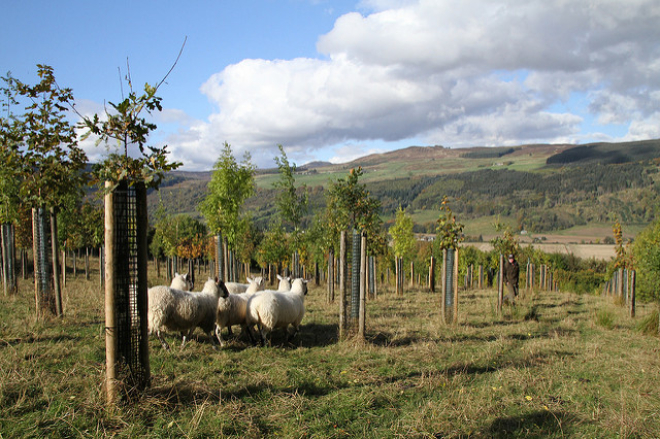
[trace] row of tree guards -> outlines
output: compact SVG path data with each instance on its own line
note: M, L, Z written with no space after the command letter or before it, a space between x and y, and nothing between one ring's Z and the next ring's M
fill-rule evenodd
M636 271L623 268L620 268L614 272L611 279L603 285L603 295L611 297L619 303L627 307L630 317L635 317L635 295L636 275Z
M131 185L123 182L106 194L104 260L105 281L106 337L106 389L108 402L130 399L150 385L147 324L147 233L146 190L143 183ZM366 330L366 301L377 298L375 257L368 255L366 235L354 230L349 246L347 232L341 232L338 262L328 264L328 302L335 301L335 284L339 284L339 337L343 339L352 334L364 339ZM58 247L51 241L52 231L56 229L56 216L52 210L35 209L33 216L36 309L50 309L56 316L63 313L57 272ZM442 288L441 317L446 324L456 323L458 314L458 249L448 248L443 250L440 284ZM16 288L12 226L3 225L1 231L2 277L6 295ZM634 294L635 272L622 269L616 272L613 278L604 288L604 293L618 297L628 305L634 317ZM239 281L239 265L220 234L216 239L217 251L213 268L219 278L229 281ZM556 290L557 284L547 266L536 267L528 262L525 275L525 289ZM469 266L464 277L464 286L482 288L485 282L491 285L493 273L484 271L483 266ZM305 277L306 273L297 253L292 256L291 273L292 277ZM498 312L501 312L503 297L503 256L500 256L500 271L497 275L498 295ZM396 286L397 294L403 294L403 263L400 257L397 261ZM435 259L432 258L427 280L430 291L435 291ZM167 267L168 275L182 268L174 258ZM188 272L194 276L195 268L192 261L188 261ZM329 257L331 262L336 257L331 253ZM320 271L315 267L315 278Z

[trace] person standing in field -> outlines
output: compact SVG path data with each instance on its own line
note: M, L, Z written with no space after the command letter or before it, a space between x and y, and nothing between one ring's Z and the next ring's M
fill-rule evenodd
M509 301L510 305L515 303L515 299L518 295L519 271L519 265L515 258L513 254L509 254L507 260L504 265L504 282L506 285L508 292L507 296L504 299L505 302Z

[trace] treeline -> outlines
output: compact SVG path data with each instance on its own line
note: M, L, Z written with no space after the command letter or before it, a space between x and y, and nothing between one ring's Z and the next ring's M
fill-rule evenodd
M474 159L493 158L499 158L505 155L515 152L515 148L505 147L482 147L478 148L473 148L472 150L461 155L462 158Z
M660 156L660 139L621 143L596 143L577 146L563 151L547 159L546 163L549 165L580 165L582 166L590 164L620 164L629 162L644 161L652 160Z

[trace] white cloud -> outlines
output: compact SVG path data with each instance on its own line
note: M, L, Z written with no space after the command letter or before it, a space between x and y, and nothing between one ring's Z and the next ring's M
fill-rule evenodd
M335 148L334 151L335 155L328 160L330 162L336 164L349 162L358 158L373 154L382 153L386 151L377 148L365 147L364 145L350 144Z
M246 59L211 76L200 89L219 109L205 121L186 122L191 128L168 138L177 158L186 162L186 166L208 169L219 154L222 143L228 141L239 156L249 150L258 166L272 166L277 144L282 144L302 158L326 157L346 161L343 150L360 151L355 145L371 141L394 142L416 137L447 146L510 145L531 142L581 141L588 133L579 132L585 115L550 109L556 103L569 101L576 93L586 97L586 106L602 124L629 124L629 139L658 134L657 122L660 88L660 2L653 0L578 2L562 0L504 1L482 0L421 0L417 1L367 0L359 5L372 13L350 13L338 18L332 31L320 36L316 45L323 57L282 60ZM325 148L336 148L337 155Z

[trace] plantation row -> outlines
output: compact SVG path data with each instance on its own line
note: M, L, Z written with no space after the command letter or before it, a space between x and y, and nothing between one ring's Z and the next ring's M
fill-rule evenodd
M582 187L603 194L623 188L640 188L654 185L650 170L639 163L620 164L614 174L606 166L591 165L587 168L568 168L563 172L542 177L530 174L488 170L450 176L413 179L414 195L445 194L431 202L442 212L434 224L436 239L431 243L417 242L412 232L414 227L402 199L403 187L376 188L371 192L361 181L362 168L351 169L346 177L332 182L322 192L296 185L296 164L290 163L282 145L275 160L278 172L269 204L277 219L264 228L256 228L246 204L255 193L255 168L248 153L239 164L226 142L213 170L206 195L196 206L204 216L203 222L188 216L171 216L163 204L149 214L153 219L148 238L149 252L157 259L177 257L191 260L215 257L219 251L211 243L220 234L229 259L234 264L253 267L288 266L295 257L309 270L317 266L325 272L338 253L340 231L356 230L366 232L368 253L377 258L381 276L401 265L409 279L428 276L431 257L441 261L442 249L459 247L463 237L463 227L455 214L470 216L469 207L485 198L493 200L507 192L520 191L520 208L556 203L561 208L562 188ZM110 105L104 116L83 117L79 128L105 145L117 141L120 149L90 171L85 166L85 155L77 145L76 131L66 121L65 112L72 108L72 91L57 86L52 68L39 65L40 83L31 86L11 77L4 78L9 117L3 118L1 135L6 139L0 179L4 189L0 212L0 222L13 226L14 242L4 244L3 248L33 249L33 209L50 212L54 248L73 251L104 245L104 212L98 202L83 196L84 183L92 179L105 187L95 193L104 194L126 179L130 185L143 181L147 188L158 188L169 171L181 164L168 162L166 148L147 147L147 134L157 127L141 117L139 113L161 110L158 86L146 85L142 96L132 90L124 101ZM562 288L573 288L580 291L598 291L615 270L621 267L636 269L647 261L653 267L651 255L637 255L621 241L616 243L620 251L615 261L605 264L595 261L578 261L562 255L545 255L530 249L521 249L512 230L500 227L501 235L493 240L494 251L486 254L467 247L459 261L459 275L464 278L468 266L496 267L499 254L515 253L522 262L549 266ZM652 271L639 267L639 298L656 298ZM399 203L394 222L386 232L381 219L383 199ZM315 213L313 221L306 220L310 204L325 207ZM555 224L564 217L558 214L547 221ZM643 214L653 215L654 210L649 209ZM641 247L637 252L652 251Z
M638 333L634 327L653 309L645 306L634 321L609 298L552 291L524 291L517 307L504 309L500 317L495 312L496 291L487 288L460 290L458 323L453 327L441 324L439 294L431 294L419 287L407 289L404 297L395 296L392 288L381 284L377 298L367 303L368 321L366 343L337 340L337 303L328 304L325 290L310 283L302 329L292 345L286 344L281 333L274 334L272 349L253 349L241 335L231 339L227 348L214 352L207 338L201 333L182 350L163 351L155 337L150 339L152 384L139 401L109 411L102 386L105 350L103 335L104 298L99 286L97 258L90 259L89 282L80 270L74 278L69 257L64 319L34 319L32 280L20 281L16 296L0 298L0 430L8 437L128 437L145 436L246 437L393 437L501 437L532 436L555 437L653 437L657 431L658 375L657 339ZM164 277L157 278L154 263L150 263L149 277L156 285L168 282ZM180 339L171 333L167 339L176 344ZM203 277L212 268L201 268Z

